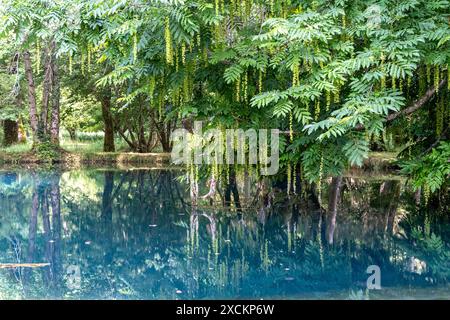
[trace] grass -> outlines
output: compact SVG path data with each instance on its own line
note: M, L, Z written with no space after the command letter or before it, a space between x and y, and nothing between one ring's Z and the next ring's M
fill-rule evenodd
M89 141L79 141L77 140L73 141L69 139L63 139L61 142L61 147L65 150L69 152L82 153L92 153L103 152L103 140L98 139ZM128 146L120 139L115 139L116 152L127 152Z
M63 136L61 140L61 148L69 152L78 153L92 153L103 152L103 139L101 138L94 139L81 141L77 140L73 141ZM31 151L31 142L26 142L28 143L16 144L8 147L0 146L0 154L22 154L27 153ZM120 139L115 139L116 152L128 152L128 147L124 141Z
M68 167L80 167L86 165L104 165L123 166L136 165L140 166L145 165L150 165L159 167L169 165L169 154L155 152L150 154L143 154L131 152L125 142L120 139L115 139L116 152L103 152L103 137L93 135L87 139L73 140L63 134L60 145L62 150L61 156L55 157L49 154L50 151L45 148L40 152L31 152L31 142L4 147L0 147L0 164L7 167L12 165L19 166L41 165L45 162L48 166L54 163L60 163Z
M13 154L22 153L26 153L30 151L31 151L31 144L27 143L24 143L20 144L16 144L11 146L5 147L0 147L0 153L8 153Z

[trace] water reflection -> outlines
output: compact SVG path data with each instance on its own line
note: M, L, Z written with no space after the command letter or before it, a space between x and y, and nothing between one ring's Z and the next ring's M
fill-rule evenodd
M233 180L226 186L217 186L217 192L224 188L222 203L232 203L230 211L210 199L200 200L196 207L190 206L188 184L180 180L181 172L156 170L114 171L85 170L65 172L0 172L0 298L176 299L181 298L371 298L389 297L449 298L450 260L449 238L450 225L445 214L417 207L414 194L408 191L403 180L335 178L329 180L321 208L314 194L306 193L289 199L265 182L254 182ZM367 268L370 264L381 267L382 290L366 292ZM199 190L200 194L208 194L206 183L201 183L207 190Z

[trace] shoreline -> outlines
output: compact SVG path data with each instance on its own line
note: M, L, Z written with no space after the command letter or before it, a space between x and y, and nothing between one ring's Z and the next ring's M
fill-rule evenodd
M75 169L95 167L131 168L136 167L140 168L145 167L157 168L180 167L171 163L171 153L146 153L124 152L71 152L63 150L58 159L39 159L36 154L31 152L17 153L0 153L0 169L18 168L22 168L26 169L30 168L43 167L47 168L56 167L62 167L70 169ZM396 163L396 156L394 153L382 152L373 152L364 162L362 167L351 167L347 168L346 173L351 175L363 171L368 171L376 173L381 172L393 172L398 171L399 167Z
M74 169L88 167L106 167L110 166L120 168L120 166L138 166L165 167L170 165L170 153L144 153L122 152L107 152L77 153L73 152L63 151L58 159L44 160L40 159L34 154L30 152L24 153L0 153L0 169L14 168L59 167Z

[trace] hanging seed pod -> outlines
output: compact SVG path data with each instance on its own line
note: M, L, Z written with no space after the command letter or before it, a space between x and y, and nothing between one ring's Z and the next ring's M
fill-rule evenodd
M337 88L334 92L334 96L333 99L335 104L339 104L340 100L340 90L338 86Z
M179 70L179 63L178 50L179 49L175 48L174 53L175 67L175 71L178 72Z
M317 183L318 199L320 206L321 204L321 194L322 184L323 174L324 162L324 158L322 154L320 161L319 171L319 175Z
M248 21L250 19L251 11L253 3L252 4L253 0L246 0L245 4L245 8L246 20Z
M261 70L259 70L258 77L258 93L262 93L263 87L263 83L262 85L263 79L263 71Z
M159 111L158 109L159 115L159 120L161 120L163 115L163 110L164 98L162 94L160 92L159 99L159 109L158 107Z
M437 93L439 90L440 74L440 70L438 65L435 66L434 75L434 87Z
M72 56L69 52L69 75L72 75L73 67L73 61Z
M201 36L199 32L196 37L196 45L199 50L201 46Z
M41 50L40 43L41 42L37 41L36 46L36 74L39 74L41 62Z
M238 78L235 85L235 100L236 102L240 102L241 98L240 100L240 78Z
M83 76L85 73L85 67L84 65L85 59L83 51L81 51L81 72Z
M230 0L230 20L232 21L234 20L235 12L235 1L237 0Z
M299 64L297 63L295 63L292 68L293 75L292 78L292 86L298 86L299 84Z
M88 73L92 72L91 71L91 50L90 46L88 46L87 57L87 63Z
M293 140L293 115L292 111L290 111L289 116L289 133L290 141L292 144Z
M318 99L315 104L315 120L316 122L319 118L320 114L320 100Z
M215 48L220 48L221 44L221 31L220 24L219 26L218 24L213 27L214 44Z
M329 90L326 90L326 111L327 113L330 109L331 103L331 94Z
M183 42L181 46L181 55L182 65L184 66L186 63L186 44Z
M208 51L206 45L203 49L203 56L204 66L207 67L208 65Z
M189 76L187 75L185 75L183 81L183 89L184 101L186 102L190 101L189 79Z
M440 137L443 129L444 117L444 102L443 95L441 95L441 97L437 103L436 118L436 133L437 137Z
M172 38L170 28L170 22L169 17L166 17L165 20L165 30L164 34L165 38L166 63L170 65L174 64L173 63L173 55L172 42Z
M215 12L216 16L219 16L220 8L220 2L219 0L215 0Z
M412 126L411 124L412 120L410 115L407 116L408 136L409 136L408 141L408 158L411 159L412 151L412 140L413 142L412 133Z
M242 18L243 16L242 4L242 0L239 2L237 2L236 6L237 16L238 16Z
M149 84L149 96L151 100L153 97L154 91L156 86L156 82L155 77L151 76L153 77L150 77Z
M189 83L189 96L191 97L193 96L194 86L194 77L190 76L189 79L190 80Z
M274 17L275 13L274 2L274 0L270 0L269 5L269 17Z
M248 74L246 71L244 74L243 85L242 83L243 89L243 97L245 102L248 103Z
M137 62L138 46L138 42L137 35L138 34L134 33L133 38L133 63L136 63Z
M447 65L447 83L448 89L450 92L450 66L448 63Z
M399 89L402 93L403 89L403 80L401 77L399 80Z
M178 105L178 91L179 90L175 89L171 91L173 92L172 93L170 98L172 103L175 107Z
M380 87L382 91L383 90L386 88L386 77L383 75L381 79Z
M431 69L430 65L426 65L426 74L427 84L428 86L431 82Z
M425 206L427 205L429 200L430 195L431 191L430 193L430 188L428 184L426 182L423 187L424 201Z

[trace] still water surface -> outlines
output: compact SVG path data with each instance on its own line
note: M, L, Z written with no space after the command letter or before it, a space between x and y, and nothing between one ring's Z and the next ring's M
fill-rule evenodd
M413 194L401 179L344 178L340 192L340 204L334 213L321 211L305 204L303 199L275 197L270 206L259 207L259 202L249 202L241 212L204 201L195 210L190 206L188 187L180 178L181 172L157 170L112 171L98 170L81 170L64 172L0 172L0 299L232 299L239 298L262 299L371 299L390 298L423 299L450 299L450 225L447 212L416 207ZM367 268L371 265L380 266L382 290L366 290ZM13 268L10 264L20 264L24 267Z

